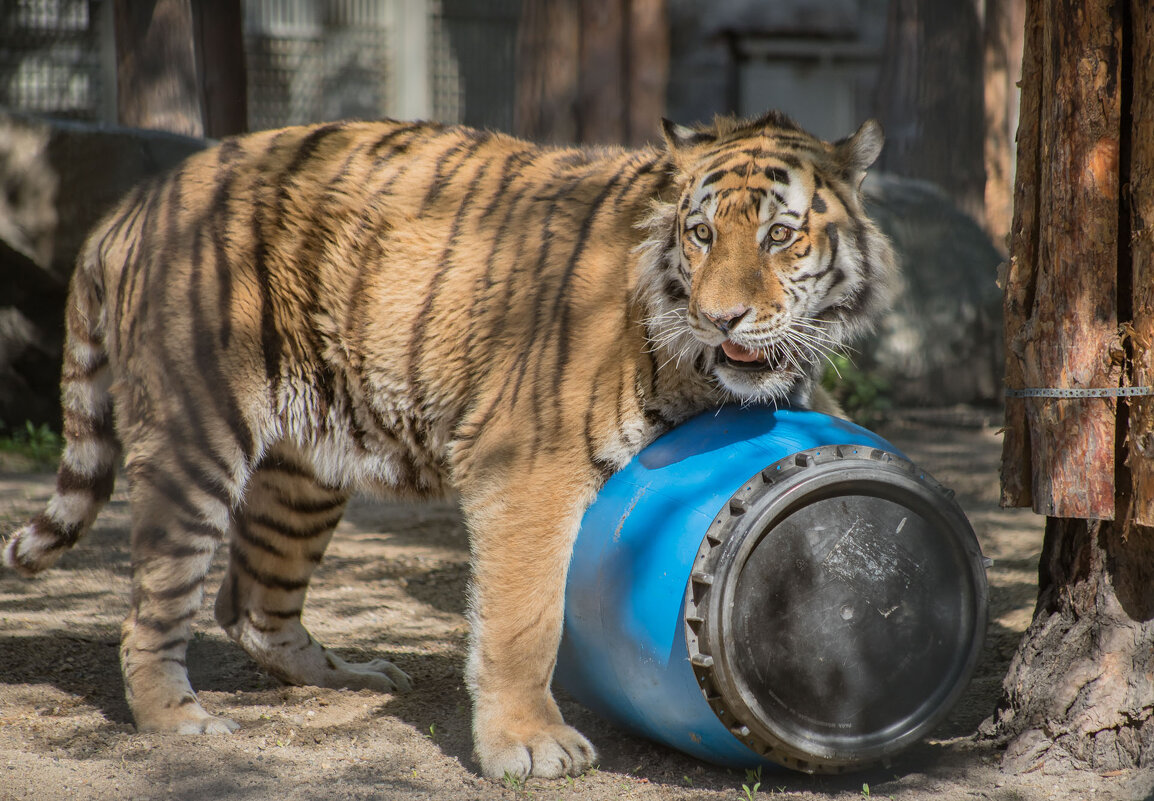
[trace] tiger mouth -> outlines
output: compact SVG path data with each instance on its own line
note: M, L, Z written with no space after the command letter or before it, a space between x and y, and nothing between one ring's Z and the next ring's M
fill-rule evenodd
M717 349L718 362L732 369L748 372L781 371L785 369L784 359L776 348L760 349L751 349L730 340L725 340Z

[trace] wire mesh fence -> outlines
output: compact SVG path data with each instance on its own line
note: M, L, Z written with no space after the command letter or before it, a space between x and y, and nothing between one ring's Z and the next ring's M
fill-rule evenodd
M511 128L516 31L520 10L519 0L243 0L249 119L250 130L333 119L414 116L506 129ZM0 4L0 107L40 114L106 122L115 122L115 55L112 0L6 0Z

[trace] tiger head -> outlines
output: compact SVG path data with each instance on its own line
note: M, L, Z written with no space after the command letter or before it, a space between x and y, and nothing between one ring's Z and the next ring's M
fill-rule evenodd
M664 121L666 147L674 173L675 201L660 203L648 225L651 235L647 245L649 281L642 281L649 311L648 334L655 347L712 375L719 386L741 400L805 402L827 356L870 328L887 301L895 257L887 240L863 212L859 190L867 168L877 157L884 141L878 123L867 121L852 137L830 144L807 134L784 115L773 112L751 122L720 118L708 127L689 128Z

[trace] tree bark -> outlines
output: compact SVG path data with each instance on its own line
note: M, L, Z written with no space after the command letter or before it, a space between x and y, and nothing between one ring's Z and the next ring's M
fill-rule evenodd
M626 54L628 0L584 0L581 4L579 99L578 116L581 141L596 144L612 144L626 141L628 132Z
M985 87L984 101L986 120L985 151L985 213L984 226L1003 255L1009 251L1008 238L1012 220L1014 135L1018 122L1017 116L1018 104L1016 84L1021 73L1025 0L985 0L984 33L984 61L983 68Z
M1150 587L1154 585L1154 558L1149 530L1127 542L1126 527L1112 522L1049 518L1039 572L1040 590L1036 613L1011 664L1003 686L1004 694L991 729L986 730L1007 744L1003 765L1018 773L1042 768L1046 773L1075 766L1101 772L1147 767L1154 764L1154 635Z
M193 7L198 74L201 89L205 135L216 139L248 131L247 78L243 32L243 17L240 0L195 0Z
M632 0L630 7L628 62L628 143L637 146L660 139L660 121L665 111L666 92L668 83L670 35L666 0Z
M564 143L619 144L640 144L656 137L664 106L668 67L668 24L664 0L524 0L518 37L517 90L514 124L516 134L539 141Z
M1133 384L1137 386L1154 386L1154 238L1154 11L1146 0L1131 0L1131 96L1130 131L1125 152L1129 154L1129 175L1124 194L1129 201L1128 236L1125 241L1130 247L1132 302L1131 346L1133 359ZM1128 465L1132 473L1133 489L1132 516L1136 524L1154 527L1154 397L1139 397L1132 403L1130 421L1130 451Z
M1009 386L1086 387L1149 386L1154 323L1154 247L1150 234L1154 213L1154 12L1145 0L1032 0L1028 3L1012 258L1005 285ZM1005 766L1020 771L1077 767L1105 772L1154 766L1154 529L1148 527L1154 495L1151 479L1150 399L1016 399L1008 402L1003 467L1003 501L1028 503L1049 514L1039 571L1039 597L1033 620L1010 667L999 707L982 732L1006 744ZM1017 459L1029 456L1026 469L1014 469Z
M887 34L875 105L888 140L878 166L898 174L931 181L942 187L962 210L981 223L984 219L985 170L982 65L982 34L975 0L890 0Z
M199 137L204 134L194 43L192 13L189 0L159 0L140 2L117 0L115 4L115 33L117 56L117 101L119 122L126 126L162 130Z
M577 113L580 45L580 0L524 0L517 44L517 78L514 126L516 134L539 142L570 143L578 141Z
M239 0L115 0L115 33L117 57L117 101L119 122L127 126L168 131L193 136L224 136L247 130L247 91Z
M1122 347L1117 306L1118 268L1119 140L1121 133L1121 92L1116 15L1112 13L1113 0L1037 0L1043 11L1028 19L1027 42L1039 49L1027 55L1023 69L1040 87L1023 85L1022 121L1019 133L1019 222L1011 248L1012 260L1006 290L1008 380L1010 388L1071 389L1111 388L1120 386ZM1004 466L1022 458L1017 448L1028 442L1031 452L1031 501L1036 512L1055 517L1113 519L1115 511L1114 464L1117 399L1113 398L1010 398L1007 414L1020 421L1023 409L1029 429L1006 439Z

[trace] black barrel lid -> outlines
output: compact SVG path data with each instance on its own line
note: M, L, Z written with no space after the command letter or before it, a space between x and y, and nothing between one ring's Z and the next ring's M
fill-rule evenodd
M973 530L950 493L908 461L882 450L853 445L824 447L800 452L763 470L736 492L709 528L697 556L687 590L686 627L689 656L701 688L718 718L741 740L771 761L808 772L847 770L891 756L931 731L966 688L981 649L987 614L987 586L983 560Z

